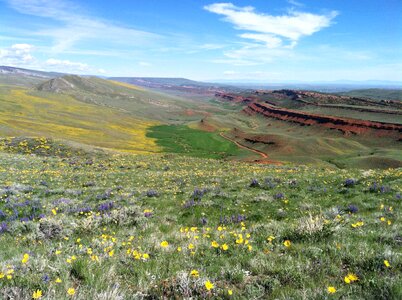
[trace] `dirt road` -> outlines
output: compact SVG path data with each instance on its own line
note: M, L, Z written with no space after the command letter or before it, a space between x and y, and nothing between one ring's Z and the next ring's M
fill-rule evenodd
M268 158L268 155L260 150L254 149L245 145L241 144L238 142L226 136L221 132L220 135L221 136L226 139L232 142L238 146L239 147L253 152L259 154L263 159Z

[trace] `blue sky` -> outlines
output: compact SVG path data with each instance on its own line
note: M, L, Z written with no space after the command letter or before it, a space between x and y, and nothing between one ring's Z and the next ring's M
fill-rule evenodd
M369 0L361 1L339 0L311 1L281 0L234 1L227 2L192 0L179 1L163 0L100 1L48 0L0 0L0 65L8 65L28 68L85 74L95 74L109 76L142 76L185 77L198 80L264 80L273 82L294 80L303 81L360 80L402 80L402 0Z

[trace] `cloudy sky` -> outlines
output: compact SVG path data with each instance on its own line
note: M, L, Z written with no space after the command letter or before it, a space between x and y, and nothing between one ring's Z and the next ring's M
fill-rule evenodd
M140 76L185 77L198 80L228 79L232 80L305 81L360 80L402 80L402 0L379 1L375 0L356 1L346 0L307 1L297 0L266 0L219 2L200 0L120 0L116 1L32 0L0 0L0 65L83 74L95 74L109 76Z

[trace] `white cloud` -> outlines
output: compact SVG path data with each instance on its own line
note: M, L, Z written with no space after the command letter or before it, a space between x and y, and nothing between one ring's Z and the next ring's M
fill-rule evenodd
M294 6L296 6L301 7L305 5L297 1L293 0L287 0L288 3Z
M234 24L236 29L252 31L263 34L278 36L294 41L298 41L301 37L310 35L322 29L331 25L331 21L338 13L334 11L327 15L320 15L295 11L291 11L286 15L276 16L265 14L255 12L254 8L250 6L244 7L238 7L230 3L216 3L203 7L208 11L225 16L224 20L233 24Z
M282 39L279 38L275 36L267 34L247 33L246 33L239 35L239 36L246 39L252 39L252 40L264 42L267 47L270 48L276 48L281 46L282 44Z
M41 0L8 0L9 5L20 13L51 19L63 24L60 27L43 29L32 33L33 35L49 37L55 41L52 50L55 52L62 52L71 48L79 42L84 41L101 41L110 44L140 45L162 37L157 34L116 25L112 23L96 18L87 15L81 11L79 7L67 1Z
M51 58L45 61L37 59L33 56L33 52L38 49L34 45L23 43L19 44L14 44L6 48L0 48L0 65L12 66L17 67L22 67L41 70L52 70L62 72L67 72L83 74L84 73L96 73L101 74L106 72L101 69L95 69L91 68L88 64L74 61Z
M11 46L11 48L22 53L30 52L33 48L34 50L34 46L29 44L15 44Z
M212 61L216 63L228 64L238 66L253 66L262 64L271 63L278 59L284 59L293 58L294 56L290 49L284 47L276 48L270 48L264 45L258 44L248 43L239 48L225 51L223 53L225 57L224 59L219 59Z
M151 63L146 62L144 61L140 61L138 64L141 66L146 67L151 66Z
M34 62L35 58L33 57L31 52L33 51L34 47L33 45L27 44L15 44L10 47L6 48L1 48L0 51L0 64L5 65L15 66L21 64L29 64Z
M240 48L235 50L225 51L224 54L228 59L220 60L220 62L225 62L240 65L248 65L271 62L273 59L290 55L289 50L295 47L302 37L311 35L332 24L332 20L337 16L338 12L333 11L326 15L321 15L304 12L299 12L292 10L286 14L277 16L256 12L254 7L249 6L243 7L238 7L230 3L215 3L210 5L204 6L205 10L224 16L224 21L228 22L233 24L235 29L245 31L238 36L242 38L253 41L253 43L248 43Z
M73 62L68 60L60 60L51 58L46 61L45 64L49 66L58 68L60 70L66 69L70 70L89 71L90 69L88 65L84 63L77 62Z
M230 70L226 71L225 72L224 70L223 75L228 76L232 76L238 74L238 72Z

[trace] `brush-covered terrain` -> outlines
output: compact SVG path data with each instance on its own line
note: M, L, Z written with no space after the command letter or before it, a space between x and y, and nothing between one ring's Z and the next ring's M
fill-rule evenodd
M164 94L121 82L93 77L84 77L69 75L53 78L33 77L41 82L31 86L30 76L24 75L16 86L0 79L0 134L4 137L42 137L55 138L86 145L134 153L146 153L165 152L177 146L176 140L182 140L185 146L178 152L193 156L214 157L246 156L243 151L230 142L219 136L218 132L213 133L194 128L188 128L187 123L196 121L211 113L219 113L224 114L227 109L213 104L203 103ZM173 139L158 133L163 126L173 129L182 126ZM205 142L206 137L211 138L216 142L209 146ZM17 75L13 74L6 77L11 80ZM195 139L194 135L199 135L200 139Z
M402 104L397 98L399 90L369 90L351 91L349 95L327 94L310 91L290 90L249 90L244 88L201 82L180 78L125 78L119 77L107 79L90 76L79 76L6 67L0 67L0 135L4 137L43 137L59 139L88 146L134 153L175 153L187 156L281 164L289 162L335 168L393 168L402 166L401 152Z
M228 299L398 299L402 297L401 217L402 201L401 196L402 182L400 169L370 171L333 169L287 165L281 166L226 162L221 160L203 159L171 154L135 155L76 147L45 138L7 138L0 142L0 299L179 299L183 298Z
M183 79L112 78L106 79L2 67L0 94L0 299L263 299L400 299L402 295L401 175L400 102L287 90L273 91L246 91L231 87L213 86Z

